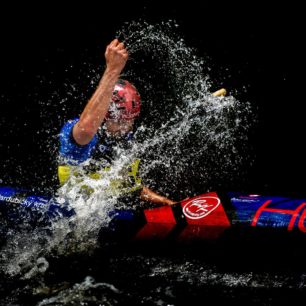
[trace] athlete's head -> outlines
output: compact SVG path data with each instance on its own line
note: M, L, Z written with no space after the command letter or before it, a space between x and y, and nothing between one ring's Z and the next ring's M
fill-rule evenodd
M106 120L112 119L113 120L130 120L135 118L140 114L141 103L140 96L134 85L129 82L125 80L119 79L116 83L112 96L112 100L110 104L109 110L106 116Z
M129 82L125 80L119 79L116 83L113 93L108 113L106 115L105 120L107 131L113 134L119 134L123 135L126 134L132 130L134 121L136 117L138 117L140 113L141 103L140 95L134 86Z

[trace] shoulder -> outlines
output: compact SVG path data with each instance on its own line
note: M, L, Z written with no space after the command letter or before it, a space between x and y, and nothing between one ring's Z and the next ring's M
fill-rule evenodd
M68 120L62 127L59 137L60 146L59 149L60 156L63 157L71 162L72 161L77 164L81 163L90 157L98 141L96 134L91 141L86 145L82 146L76 143L72 135L72 130L74 126L78 121L80 119L76 118L77 119Z
M67 140L71 140L72 136L72 132L73 128L75 125L79 120L79 118L74 118L76 119L67 120L69 121L65 122L61 128L59 135L60 140L63 141Z
M69 120L64 123L61 129L61 133L67 131L67 130L71 130L75 124L79 121L79 118L75 118L70 120Z

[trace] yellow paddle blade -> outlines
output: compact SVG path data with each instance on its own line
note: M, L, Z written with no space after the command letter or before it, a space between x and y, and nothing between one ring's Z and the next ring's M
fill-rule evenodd
M218 90L212 94L212 95L216 97L219 96L224 96L228 93L227 92L225 88L222 88Z

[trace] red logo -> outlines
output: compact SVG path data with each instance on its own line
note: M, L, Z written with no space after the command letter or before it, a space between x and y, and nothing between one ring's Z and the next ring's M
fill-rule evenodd
M205 217L208 215L217 208L220 204L221 203L219 198L218 197L208 196L200 196L196 198L187 202L185 206L183 208L183 212L185 216L191 219L200 219Z

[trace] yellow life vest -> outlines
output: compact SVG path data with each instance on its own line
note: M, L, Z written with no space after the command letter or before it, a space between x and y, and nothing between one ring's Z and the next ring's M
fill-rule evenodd
M142 179L138 176L138 172L140 160L136 159L127 167L123 169L123 173L122 178L118 179L118 178L110 180L110 184L106 191L114 195L122 195L136 191L142 189L142 182L141 184ZM78 166L60 165L58 168L58 176L60 183L60 185L64 185L72 175L77 178L79 175L82 182L82 179L78 170ZM91 172L87 174L89 178L97 180L101 179L103 176L103 174L96 172ZM85 186L85 185L81 187L83 187L86 191L90 193L92 189L90 186ZM110 167L107 167L102 170L105 172L112 170Z

